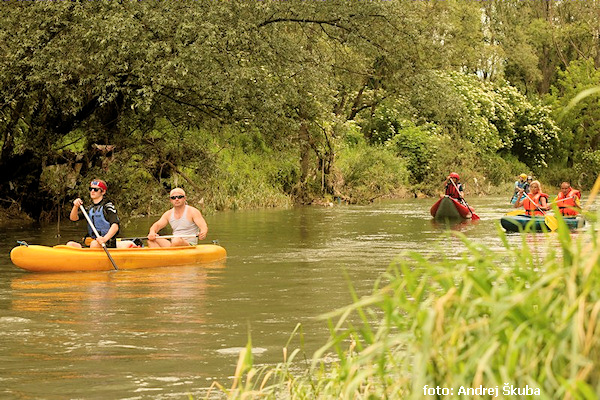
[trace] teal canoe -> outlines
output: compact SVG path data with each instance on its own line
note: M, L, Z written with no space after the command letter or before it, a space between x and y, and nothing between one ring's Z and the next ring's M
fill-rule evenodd
M536 216L519 215L515 216L503 216L500 221L502 227L509 232L517 232L525 230L530 225L529 231L535 232L550 231L550 230L545 223L545 216ZM563 219L570 230L581 228L586 225L583 217L577 216L579 217L564 217Z

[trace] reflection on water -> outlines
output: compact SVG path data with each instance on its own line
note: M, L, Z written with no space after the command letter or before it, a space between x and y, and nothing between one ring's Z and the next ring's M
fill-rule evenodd
M346 275L360 296L369 293L375 281L391 262L406 252L417 252L430 258L459 257L465 248L460 236L464 236L495 251L503 251L504 245L498 236L499 220L509 209L504 198L468 199L482 219L478 221L434 222L429 213L432 200L408 200L384 202L364 207L348 206L325 208L306 207L289 210L264 210L220 213L206 216L210 229L209 241L218 239L228 252L228 259L222 264L186 266L124 271L43 274L23 272L10 263L8 253L18 239L37 244L54 245L78 236L85 228L84 224L64 224L60 227L18 226L6 227L0 237L0 268L3 278L0 282L0 355L0 398L181 398L191 394L199 398L215 379L226 385L234 372L239 350L244 347L251 331L257 365L282 361L282 349L297 323L303 324L304 340L294 337L291 343L293 349L302 345L308 357L327 340L327 325L318 316L346 305L351 301ZM556 236L511 234L506 236L509 245L519 245L524 239L538 255L557 245ZM144 236L153 220L131 220L123 233L129 236Z
M187 383L194 385L185 390L192 392L204 386L189 377L201 372L203 362L207 364L206 350L212 347L210 312L206 300L208 291L219 286L219 278L225 265L191 266L131 271L45 274L26 273L15 276L10 280L11 299L2 319L3 332L0 337L5 365L11 369L2 371L6 395L44 397L46 388L31 386L32 380L46 380L51 388L56 381L61 383L55 388L67 396L86 397L90 392L89 380L107 379L118 382L117 389L100 384L94 389L109 397L123 392L161 392L165 386L176 388ZM178 360L185 360L186 364L195 366L195 371L178 367ZM64 391L65 385L69 387L69 391Z
M77 313L102 310L106 310L106 306L113 306L115 299L163 299L175 302L184 301L201 296L206 293L208 270L226 267L224 263L200 267L194 266L179 266L167 268L143 269L139 271L127 270L112 272L52 273L48 274L38 273L23 274L11 280L11 288L17 296L12 302L12 309L22 311L67 312Z
M479 220L463 219L445 220L441 220L431 219L432 226L438 230L443 229L447 229L456 231L465 232L472 228L477 224Z

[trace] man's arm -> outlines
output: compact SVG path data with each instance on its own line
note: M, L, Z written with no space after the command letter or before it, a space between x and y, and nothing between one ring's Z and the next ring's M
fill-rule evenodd
M70 213L69 217L71 221L78 221L79 219L79 208L83 203L83 201L79 198L78 198L73 201L73 207Z
M548 204L548 201L546 197L542 196L541 196L539 200L540 201L539 208L543 210L549 210L550 208Z
M119 229L119 225L117 223L113 223L106 234L106 235L96 238L96 241L101 244L106 242L115 236Z
M193 209L192 218L194 223L198 226L199 230L199 232L198 236L200 240L202 240L206 238L208 230L208 227L206 222L201 213L198 209L194 208Z
M162 215L160 219L153 224L150 228L148 236L147 236L149 240L155 240L156 238L157 232L164 228L168 223L168 219L167 214L172 210L168 210Z

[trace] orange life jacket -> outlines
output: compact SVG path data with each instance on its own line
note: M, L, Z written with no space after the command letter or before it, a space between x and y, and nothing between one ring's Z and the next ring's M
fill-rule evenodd
M560 211L563 216L574 216L579 214L580 208L577 203L577 198L579 199L581 198L581 194L578 190L573 189L565 196L562 191L558 193L557 200L557 205Z
M539 191L536 195L529 194L523 201L523 205L526 213L526 215L544 215L544 213L537 208L541 206L540 202L542 197L545 197L548 201L548 195Z

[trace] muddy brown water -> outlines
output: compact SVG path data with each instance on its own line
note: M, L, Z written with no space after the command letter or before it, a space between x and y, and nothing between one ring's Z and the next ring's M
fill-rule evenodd
M433 199L418 199L387 201L365 206L302 207L294 209L222 212L206 216L210 230L207 242L218 240L228 251L227 261L208 266L199 265L112 272L39 274L19 270L9 260L9 252L19 239L35 244L54 245L77 237L86 227L81 222L42 226L19 223L3 227L0 242L0 398L104 398L149 399L201 397L214 381L230 386L239 354L251 333L255 364L266 365L283 361L282 351L296 325L301 322L304 335L304 351L309 358L328 338L327 324L319 316L352 302L348 287L350 281L360 296L369 294L376 279L405 251L414 251L429 257L458 257L464 248L460 240L446 233L448 229L460 231L475 242L484 244L494 251L502 251L502 244L497 234L497 221L509 209L505 197L484 197L470 200L481 220L448 226L432 221L429 212ZM123 230L124 236L144 236L154 219L129 220ZM539 235L526 239L536 248L545 249L548 242ZM301 347L297 336L291 340L291 349ZM519 235L509 235L509 241L517 244L521 240Z

